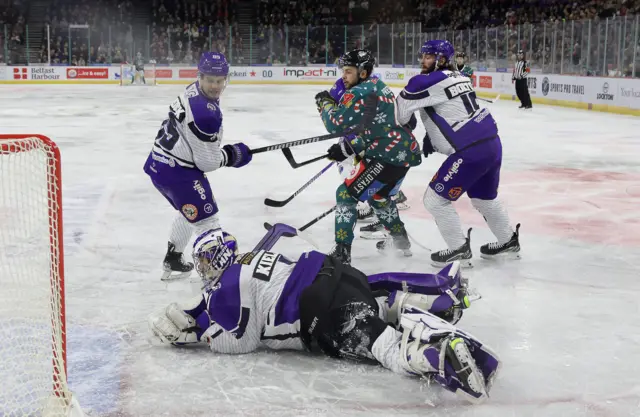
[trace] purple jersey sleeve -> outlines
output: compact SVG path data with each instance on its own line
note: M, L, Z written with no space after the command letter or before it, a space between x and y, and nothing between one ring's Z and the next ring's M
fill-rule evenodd
M429 96L429 88L442 81L448 78L442 71L437 71L429 74L419 74L411 78L406 86L400 94L401 97L407 100L418 100Z
M194 120L187 125L190 130L199 140L206 142L214 142L219 139L219 134L222 124L222 113L220 109L218 100L209 100L202 94L189 98L189 103Z
M346 88L344 82L340 77L335 83L329 92L331 96L335 101L336 103L340 102L346 90Z

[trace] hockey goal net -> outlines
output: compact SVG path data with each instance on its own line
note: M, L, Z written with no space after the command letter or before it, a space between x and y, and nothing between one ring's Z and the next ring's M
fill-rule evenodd
M135 64L122 63L120 68L121 72L120 83L121 86L133 86L131 85L153 86L157 85L156 76L156 70L155 63L149 63L144 65L144 80L135 68Z
M57 146L49 139L40 135L0 135L0 407L0 416L81 416L82 412L67 386L65 304L62 223L60 154Z

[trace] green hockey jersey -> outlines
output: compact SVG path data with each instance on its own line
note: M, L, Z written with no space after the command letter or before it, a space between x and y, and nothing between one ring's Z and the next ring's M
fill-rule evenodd
M460 69L459 65L456 64L457 67L459 72L460 72L467 77L471 78L473 76L474 72L472 68L466 64Z
M374 78L369 78L345 92L340 103L335 105L322 107L321 118L328 132L333 133L340 133L362 122L365 97L373 93L377 96L377 109L372 126L368 127L364 132L354 138L350 138L350 143L356 154L363 158L366 157L388 163L392 165L409 167L419 165L421 161L421 151L417 141L411 132L398 124L395 118L395 96L388 86L381 80Z

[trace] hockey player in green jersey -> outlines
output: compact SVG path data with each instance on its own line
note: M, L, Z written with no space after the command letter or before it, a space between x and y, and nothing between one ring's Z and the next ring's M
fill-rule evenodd
M461 51L456 53L455 57L456 63L455 69L460 72L465 76L471 79L474 73L474 72L472 68L466 64L466 53Z
M358 49L347 53L340 58L339 64L343 71L342 77L347 90L337 104L328 91L319 92L315 98L323 123L330 133L343 132L361 123L365 106L376 106L376 114L371 126L351 140L344 140L331 146L328 151L328 158L340 162L355 154L357 162L345 181L336 191L335 236L336 245L330 254L348 264L351 260L351 246L354 236L353 231L357 218L356 205L358 201L368 201L389 233L389 237L377 243L377 250L396 249L406 256L411 256L410 245L404 225L399 217L396 203L390 198L397 193L410 167L421 164L421 150L409 127L400 126L395 119L395 96L382 80L371 77L375 60L369 51Z

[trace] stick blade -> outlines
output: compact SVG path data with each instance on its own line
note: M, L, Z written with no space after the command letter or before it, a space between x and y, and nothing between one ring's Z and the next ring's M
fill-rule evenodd
M294 159L292 152L289 148L282 148L282 152L287 160L293 169L300 167Z
M275 207L279 208L284 206L285 205L290 201L288 200L279 201L268 198L265 198L264 203L267 206L271 207Z
M287 237L293 237L297 236L297 230L289 226L284 225L280 224L280 227L284 226L288 228L294 230L292 231L284 231L282 232L282 236ZM268 222L264 222L263 227L268 231L275 227L279 225L279 223L273 225Z

